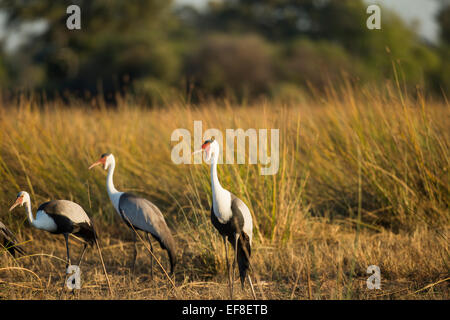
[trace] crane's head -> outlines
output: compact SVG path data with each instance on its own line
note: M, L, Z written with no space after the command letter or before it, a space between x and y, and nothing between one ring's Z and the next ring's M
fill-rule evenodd
M207 140L202 144L202 148L201 149L194 152L193 154L197 153L202 152L204 151L206 154L206 161L209 161L211 158L212 154L213 154L219 151L219 146L217 142L213 137L212 139L208 140Z
M19 192L16 199L14 203L10 208L9 211L11 211L16 207L20 205L21 206L22 206L27 203L30 203L30 198L29 194L25 191L20 191L22 192Z
M106 171L110 165L115 161L114 158L113 154L109 153L105 153L101 155L99 160L93 163L89 168L90 169L98 165L103 165L103 167Z

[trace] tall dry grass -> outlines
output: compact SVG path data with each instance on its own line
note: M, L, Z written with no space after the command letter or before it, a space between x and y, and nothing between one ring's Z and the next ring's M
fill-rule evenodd
M209 218L211 199L208 165L176 165L171 162L171 133L179 127L193 131L194 120L202 120L203 129L216 128L224 131L228 128L280 129L280 167L277 175L259 176L260 165L220 165L219 175L222 185L243 199L252 211L255 232L253 265L265 298L366 298L407 297L448 298L449 254L448 248L449 206L449 105L419 97L413 99L395 90L354 90L349 84L314 98L304 98L287 102L263 101L257 104L241 105L212 101L199 106L175 102L160 108L149 109L131 101L120 101L116 109L102 107L92 108L75 101L66 109L56 102L39 105L32 99L24 98L0 108L0 195L1 219L20 235L33 250L44 252L48 242L62 242L30 228L22 211L6 212L19 190L28 190L31 195L33 207L49 199L69 199L81 204L97 223L104 246L128 246L129 235L116 215L105 191L105 173L99 169L88 172L87 167L104 152L115 153L117 164L114 178L117 189L136 192L149 198L160 207L179 244L181 261L176 277L180 287L174 294L168 285L166 295L159 293L150 297L226 298L226 291L218 284L225 283L223 245ZM118 298L143 298L158 289L151 286L140 296L137 283L121 275L128 255L122 250L105 255L107 267L113 268L113 285L128 289ZM366 269L371 264L379 265L387 282L382 293L369 292L365 287ZM45 269L43 258L37 263L31 258L24 262L35 273L39 264ZM34 297L27 289L19 294L12 290L6 297ZM64 247L56 244L52 251L64 257ZM426 290L415 292L442 279L446 280ZM190 285L199 282L212 284L201 288ZM15 264L9 259L4 268ZM85 298L93 297L84 291Z

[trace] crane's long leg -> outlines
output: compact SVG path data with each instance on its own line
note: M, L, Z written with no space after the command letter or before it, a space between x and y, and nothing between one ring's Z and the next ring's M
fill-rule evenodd
M150 257L151 261L150 270L151 268L151 279L153 279L153 251L154 253L152 243L151 241L148 233L146 233L147 240L150 245L150 249L151 253Z
M87 243L84 243L84 247L83 248L79 259L77 265L79 269L81 265L81 263L83 258L87 247ZM69 252L68 245L67 243L67 249L68 255L69 257ZM74 288L72 291L72 294L74 294ZM69 259L69 264L70 266L70 257ZM74 279L72 283L75 284ZM64 287L65 283L65 281L63 285ZM66 270L67 268L68 266L66 266Z
M85 252L87 248L87 243L84 243L84 247L83 248L78 262L77 265L79 268L81 265L81 263L84 256Z
M63 278L63 287L61 293L61 295L63 291L66 284L66 276L67 270L70 264L71 264L70 259L69 245L68 240L69 234L65 233L62 235L64 235L66 246L67 255L66 266Z
M135 266L137 255L137 241L136 232L137 232L136 230L133 234L134 240L133 238L134 244L134 249L131 268L133 275L135 270Z
M239 236L239 234L235 234L235 242L234 251L235 251L232 268L231 274L232 272L232 276L231 289L233 293L233 289L235 280L235 268L237 261L237 253L238 255L237 246L240 234Z
M252 295L255 301L257 299L254 289L250 275L251 274L247 274L247 276L250 286L252 294Z
M228 258L228 249L227 240L227 236L224 236L223 239L225 247L226 261L227 270L228 278L230 293L230 299L233 299L233 293L231 281L231 276L229 263Z
M71 264L69 248L68 237L70 236L66 233L64 233L65 240L66 244L67 255L66 266L66 270L70 264Z

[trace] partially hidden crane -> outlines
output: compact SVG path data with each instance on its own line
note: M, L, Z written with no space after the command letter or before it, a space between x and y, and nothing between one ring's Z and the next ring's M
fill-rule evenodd
M17 243L19 243L16 237L12 231L10 231L0 220L0 247L3 246L3 248L7 251L14 257L15 257L16 253L20 254L25 255L25 250Z

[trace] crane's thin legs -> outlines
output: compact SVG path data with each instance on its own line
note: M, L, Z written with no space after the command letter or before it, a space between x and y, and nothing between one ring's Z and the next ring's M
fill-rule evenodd
M228 258L228 251L227 236L224 236L223 239L225 247L226 260L226 264L227 268L228 278L230 293L230 299L233 299L233 293L231 281L231 276L229 263Z
M69 248L68 237L70 236L66 233L64 233L64 236L66 244L67 255L66 270L70 264L71 264Z
M64 292L64 288L66 284L66 276L67 270L70 264L71 264L70 259L69 245L68 240L69 234L65 233L63 234L64 236L66 245L67 255L66 266L63 278L63 285L62 289L61 294ZM60 297L61 299L61 296Z
M150 245L150 249L151 253L150 257L151 261L150 270L151 268L151 279L153 279L153 251L154 253L152 243L151 241L148 233L146 233L147 240Z
M233 276L232 280L231 281L231 292L233 292L234 282L234 274L235 276L234 270L236 267L237 257L238 251L237 244L238 246L239 236L240 236L237 232L234 237L234 253L233 266L231 269L231 273Z
M137 255L137 240L136 235L134 232L133 234L134 240L133 238L134 244L134 251L133 253L132 264L131 268L133 275L135 270L135 266Z
M82 260L84 256L85 252L87 248L87 243L84 243L84 247L83 247L81 255L77 264L78 267L82 266L81 265Z
M251 278L249 274L247 274L247 276L250 286L252 294L252 295L255 301L257 299L256 296L252 282Z
M79 259L77 265L79 269L81 265L81 263L83 258L87 247L87 243L84 243L84 245ZM74 296L75 292L75 289L72 289L72 293Z

